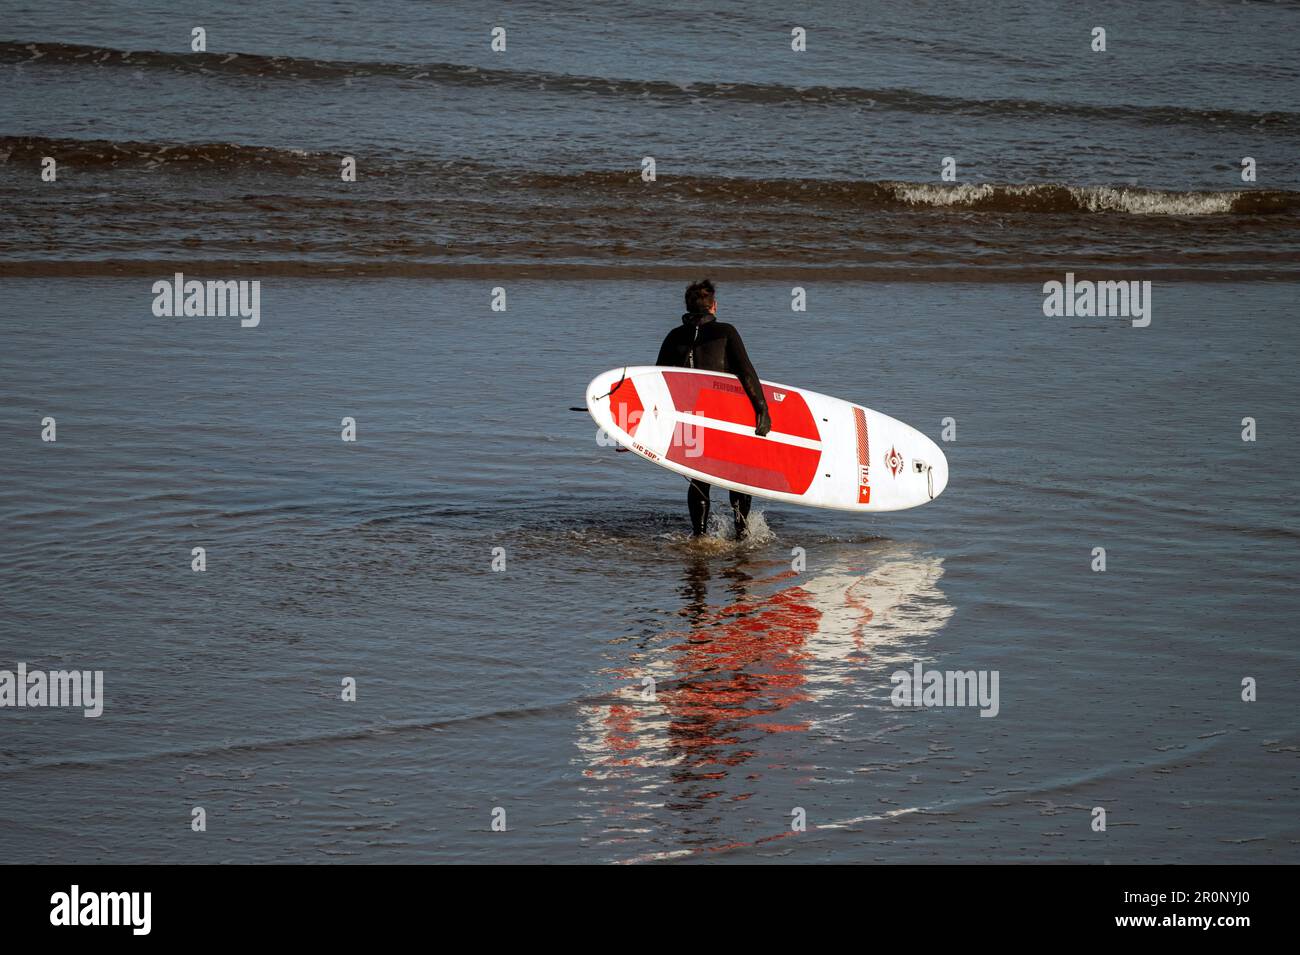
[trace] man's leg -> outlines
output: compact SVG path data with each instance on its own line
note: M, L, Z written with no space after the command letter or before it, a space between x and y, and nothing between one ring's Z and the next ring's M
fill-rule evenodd
M737 540L747 535L748 531L748 517L752 500L752 495L731 491L729 497L733 512Z
M701 536L706 532L710 508L710 485L702 481L692 479L688 488L688 505L694 536Z

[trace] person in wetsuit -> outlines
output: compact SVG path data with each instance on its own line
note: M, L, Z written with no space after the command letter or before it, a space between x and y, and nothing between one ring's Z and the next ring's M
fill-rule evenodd
M660 349L655 365L685 367L730 373L737 376L754 409L757 435L764 436L771 430L771 421L758 376L753 368L737 330L731 324L715 321L717 307L714 285L706 279L688 286L685 293L686 313L682 316L681 325L668 333ZM705 534L710 508L710 484L699 480L691 480L688 490L688 505L694 537ZM731 491L729 497L733 512L737 539L746 535L752 495Z

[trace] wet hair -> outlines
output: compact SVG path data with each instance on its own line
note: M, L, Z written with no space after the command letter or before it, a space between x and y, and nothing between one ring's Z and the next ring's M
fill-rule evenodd
M688 286L685 292L685 304L688 312L695 314L708 312L715 301L715 288L712 282L707 278Z

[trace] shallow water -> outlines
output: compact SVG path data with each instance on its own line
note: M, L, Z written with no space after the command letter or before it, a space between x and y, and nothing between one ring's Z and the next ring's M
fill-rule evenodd
M739 326L759 374L862 402L939 437L941 418L956 418L949 489L924 508L866 518L763 502L756 540L689 542L682 479L599 444L589 417L566 410L607 366L649 360L680 309L678 282L511 282L506 314L489 310L490 281L267 279L259 328L241 329L236 319L154 319L148 279L3 280L0 324L0 517L0 666L103 669L107 702L99 720L71 710L4 709L0 757L0 853L9 861L626 861L668 858L876 861L1293 862L1297 858L1297 541L1293 285L1157 284L1150 328L1115 319L1045 319L1037 284L816 284L807 314L791 313L788 283L723 286L719 313ZM919 660L926 667L1000 672L1000 712L990 719L969 708L901 709L890 704L890 674ZM193 806L207 808L208 833L188 831ZM808 832L789 837L793 808L807 810ZM341 417L357 418L358 442L340 441ZM1259 680L1259 702L1240 701L1242 678ZM57 418L57 443L38 440L45 415ZM1090 831L1092 807L1107 808L1108 832ZM191 547L207 547L207 571L190 571ZM340 679L358 680L357 702L340 702ZM1258 419L1258 442L1240 440L1245 415ZM492 808L505 808L509 832L490 831ZM1107 572L1090 571L1093 547L1107 548Z

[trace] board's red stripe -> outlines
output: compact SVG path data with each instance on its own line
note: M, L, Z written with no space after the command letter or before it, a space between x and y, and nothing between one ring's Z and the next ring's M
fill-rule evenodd
M727 375L709 375L667 371L663 373L675 408L679 411L754 428L756 421L752 406L738 379ZM763 388L772 421L772 431L812 440L820 440L820 435L814 418L803 396L797 391L775 389L765 384Z
M858 465L859 503L869 503L870 499L869 466L870 456L867 423L863 408L853 407L857 445Z
M681 426L677 429L667 455L668 460L711 476L761 489L796 494L803 494L813 481L821 456L821 451L782 443L778 441L704 427Z

